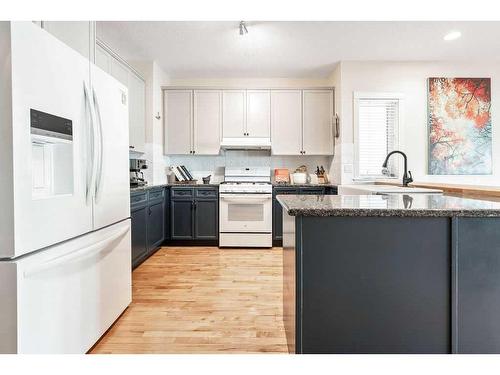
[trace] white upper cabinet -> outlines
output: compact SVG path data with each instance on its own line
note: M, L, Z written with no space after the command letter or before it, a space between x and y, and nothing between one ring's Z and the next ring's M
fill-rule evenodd
M111 54L110 52L99 43L96 46L95 60L96 65L123 84L128 87L129 123L129 150L140 153L145 153L145 120L146 122L145 103L146 96L145 87L145 81L134 72L131 68Z
M247 90L246 95L246 136L257 138L270 138L271 114L271 95L270 90Z
M165 149L165 154L192 154L193 148L192 146L193 106L192 90L164 90L164 117L165 121L164 125Z
M302 145L302 90L273 90L271 93L271 101L272 153L275 155L301 155L303 150Z
M334 151L333 128L333 90L303 90L303 153L307 155L332 155Z
M94 61L94 48L93 48L95 41L95 23L92 21L43 21L39 23L44 29L91 61Z
M193 95L193 142L193 153L197 154L214 155L219 154L220 148L220 137L222 121L222 91L218 90L194 90Z
M129 72L128 81L129 120L129 149L138 152L145 152L145 121L146 117L145 110L145 82L133 72Z
M239 138L245 136L246 132L246 90L223 90L223 138Z

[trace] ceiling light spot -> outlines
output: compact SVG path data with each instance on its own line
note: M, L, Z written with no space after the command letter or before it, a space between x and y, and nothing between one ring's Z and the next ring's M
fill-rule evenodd
M461 35L462 35L460 31L452 31L445 35L443 39L446 41L450 41L455 40L461 37Z

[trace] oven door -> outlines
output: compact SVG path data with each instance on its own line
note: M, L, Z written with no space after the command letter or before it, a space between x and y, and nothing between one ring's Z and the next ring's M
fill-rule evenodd
M248 194L220 193L220 208L219 212L220 222L220 232L239 233L243 232L268 233L272 233L272 194L246 193Z

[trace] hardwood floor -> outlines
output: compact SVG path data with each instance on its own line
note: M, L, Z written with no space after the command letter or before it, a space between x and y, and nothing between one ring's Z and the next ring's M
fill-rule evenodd
M267 352L288 353L282 318L282 249L219 249L215 247L164 247L155 254L133 272L133 301L123 315L93 349L90 353L256 353Z

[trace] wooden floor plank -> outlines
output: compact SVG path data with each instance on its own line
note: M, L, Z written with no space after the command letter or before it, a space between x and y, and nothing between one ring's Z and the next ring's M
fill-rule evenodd
M282 318L282 249L220 249L216 247L163 247L133 272L133 300L130 306L115 324L90 352L99 354L167 353L288 353Z

